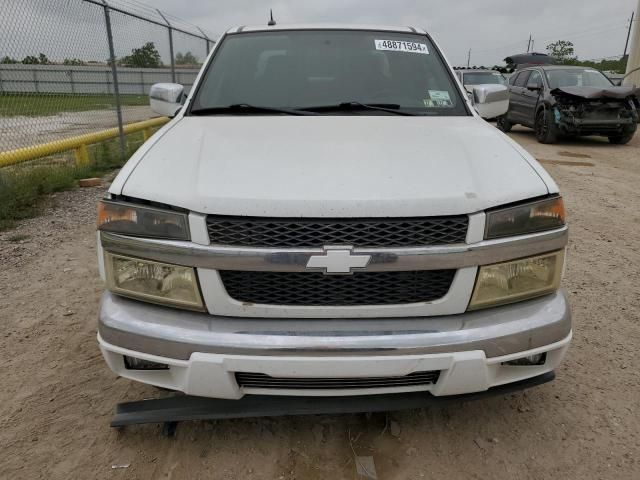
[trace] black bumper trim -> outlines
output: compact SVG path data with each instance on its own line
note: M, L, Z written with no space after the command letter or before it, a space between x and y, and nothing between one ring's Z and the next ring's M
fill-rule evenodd
M162 423L172 424L185 421L303 415L322 414L340 414L393 411L420 408L451 403L478 400L517 392L553 381L555 377L554 371L539 376L493 388L483 392L443 397L436 397L426 392L416 392L404 394L373 395L337 397L299 397L248 395L238 400L228 400L180 395L165 398L121 403L116 406L116 413L111 422L111 427L120 427L139 424ZM165 431L171 432L175 430L175 425L165 426Z

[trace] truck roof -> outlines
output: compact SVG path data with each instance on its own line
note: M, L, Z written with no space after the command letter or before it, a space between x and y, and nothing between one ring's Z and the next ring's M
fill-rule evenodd
M266 23L262 25L246 26L241 26L232 28L227 31L228 34L247 32L270 31L303 30L328 30L381 31L403 33L413 33L426 34L425 30L421 28L406 26L391 26L371 25L351 24L329 23L307 24L303 23L297 24L278 24L270 27Z

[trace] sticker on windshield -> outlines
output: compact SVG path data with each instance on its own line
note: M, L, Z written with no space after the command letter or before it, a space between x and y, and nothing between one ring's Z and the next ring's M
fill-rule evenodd
M451 107L453 106L450 96L449 91L429 90L429 98L424 99L424 103L426 107L436 108Z
M412 53L425 54L429 54L428 48L426 44L413 42L400 41L390 40L375 40L375 44L376 50L391 51L405 52Z

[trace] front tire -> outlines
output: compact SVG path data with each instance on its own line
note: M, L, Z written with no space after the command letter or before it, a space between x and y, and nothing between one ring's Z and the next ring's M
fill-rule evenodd
M555 124L552 111L546 108L541 110L536 114L535 127L535 134L538 141L543 144L552 144L556 142L558 135L558 128Z
M501 116L497 117L496 122L496 127L500 130L505 133L509 133L512 129L513 128L513 124L509 121L507 116L506 114Z
M608 138L610 143L616 145L625 145L629 143L633 138L635 134L635 128L631 131L625 132L619 135L609 136Z

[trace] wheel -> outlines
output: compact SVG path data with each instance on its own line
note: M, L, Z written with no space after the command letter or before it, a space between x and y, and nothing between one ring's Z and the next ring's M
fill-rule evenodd
M535 125L535 134L538 141L544 144L553 144L557 139L558 133L558 129L554 121L553 114L551 110L545 108L539 111L536 116Z
M619 135L609 136L608 138L610 143L616 145L624 145L630 142L633 138L635 134L635 128L634 130L629 132L625 132Z
M496 125L498 129L505 133L507 133L511 131L513 127L513 125L508 119L506 114L501 116L497 117L496 121Z

